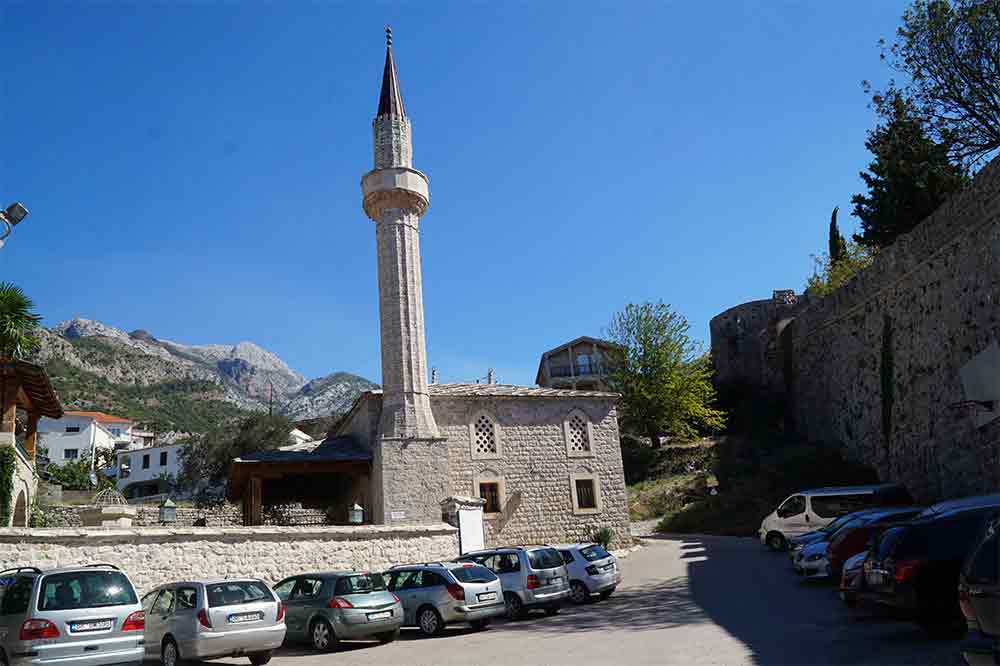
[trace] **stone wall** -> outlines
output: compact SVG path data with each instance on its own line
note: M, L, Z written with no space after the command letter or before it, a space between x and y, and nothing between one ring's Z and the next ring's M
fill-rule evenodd
M13 483L11 524L20 527L26 527L37 486L37 477L28 457L20 446L14 445L16 466Z
M903 481L923 501L995 489L1000 483L1000 421L978 425L974 417L948 407L966 397L959 372L961 367L1000 338L1000 162L999 158L982 169L969 189L954 197L920 225L880 254L873 265L831 296L813 303L798 315L791 330L794 391L792 397L797 430L810 438L841 442L850 456L873 465L883 479Z
M629 541L629 518L614 399L472 397L450 398L434 396L431 405L439 428L448 440L452 494L479 497L478 480L501 479L502 515L487 519L487 543L491 545L571 542L583 539L594 528L608 526L616 532L615 548ZM492 459L474 457L470 426L479 413L486 413L496 420L501 455ZM592 456L570 457L567 450L564 422L575 409L581 410L591 422ZM574 513L571 486L575 474L595 476L599 482L601 510L593 513Z
M204 518L206 522L205 527L242 527L242 509L240 505L226 504L221 506L203 509L181 506L177 507L177 519L172 527L192 527L197 520ZM89 509L94 509L94 505L81 505L67 506L44 506L45 527L55 528L82 527L81 513ZM135 505L137 513L133 523L134 527L154 527L159 525L159 507L154 505Z
M458 554L457 529L444 524L413 526L243 528L206 530L194 528L53 530L0 529L0 568L19 566L36 566L43 569L97 563L114 563L128 574L141 594L160 584L174 580L220 577L256 577L272 584L286 576L309 571L349 570L383 570L395 564L454 558Z

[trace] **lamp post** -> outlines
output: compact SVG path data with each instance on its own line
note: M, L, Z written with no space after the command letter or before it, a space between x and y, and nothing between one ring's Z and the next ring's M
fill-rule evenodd
M0 211L0 220L3 224L4 229L0 236L0 249L4 246L6 239L13 231L13 227L20 223L28 214L27 208L20 202L11 203L6 209Z

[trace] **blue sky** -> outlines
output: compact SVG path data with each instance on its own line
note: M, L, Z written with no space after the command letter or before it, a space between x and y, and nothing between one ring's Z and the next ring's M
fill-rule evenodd
M26 2L0 1L3 56L0 116L0 201L24 200L32 214L0 252L0 279L15 281L34 298L48 325L77 315L191 344L253 340L311 378L341 369L379 380L374 228L361 211L359 179L371 167L370 124L376 105L384 54L382 28L391 22L402 91L414 133L414 165L430 177L432 204L421 226L428 355L444 381L474 380L493 366L500 381L531 384L541 352L578 335L599 335L625 303L662 299L689 318L693 334L707 343L709 318L731 305L769 296L773 288L801 288L812 269L810 255L824 250L830 209L839 204L845 233L854 226L848 203L866 163L865 132L875 122L859 82L888 78L875 43L894 31L905 2L582 3Z

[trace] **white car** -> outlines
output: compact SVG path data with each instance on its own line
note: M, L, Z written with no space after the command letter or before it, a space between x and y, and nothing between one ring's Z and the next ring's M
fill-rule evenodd
M820 541L806 545L797 552L794 562L794 569L797 574L807 580L823 580L830 577L830 569L827 557L827 547L830 542Z
M601 545L590 543L560 545L555 547L561 555L566 568L571 587L570 599L573 603L581 604L596 596L603 600L610 596L621 581L621 572L616 558L605 550Z

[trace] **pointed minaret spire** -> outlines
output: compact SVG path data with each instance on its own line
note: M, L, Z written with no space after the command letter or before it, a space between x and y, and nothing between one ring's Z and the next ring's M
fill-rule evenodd
M405 117L405 112L399 86L398 78L392 50L392 29L387 25L385 29L386 37L386 56L379 102L377 116L386 116Z

